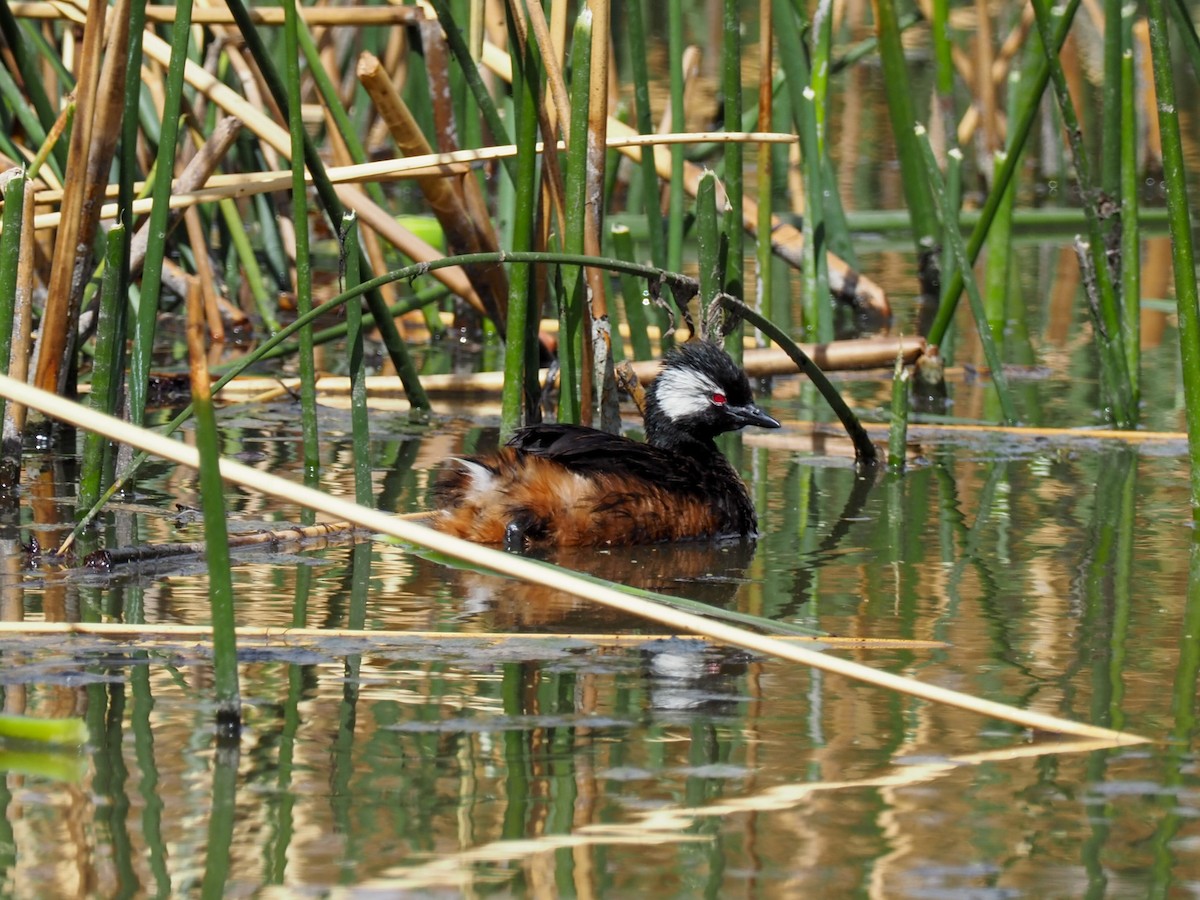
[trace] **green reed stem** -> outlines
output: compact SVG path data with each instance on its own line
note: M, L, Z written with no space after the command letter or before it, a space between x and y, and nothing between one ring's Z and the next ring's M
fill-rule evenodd
M967 243L967 259L972 266L986 239L1009 182L1013 177L1040 107L1041 98L1049 79L1049 66L1044 57L1035 61L1027 74L1029 86L1017 115L1011 118L1007 149L1008 157L1001 169L994 173L993 183L978 219ZM957 268L948 279L944 277L942 295L937 314L928 334L929 343L941 346L952 321L964 284L963 271ZM1068 0L1058 22L1051 47L1056 55L1061 49L1081 0Z
M630 273L622 273L620 277L626 322L629 328L630 342L634 359L645 360L653 357L648 332L648 325L642 285ZM614 224L611 229L613 251L617 257L623 260L632 262L634 258L634 247L631 233L628 227Z
M1033 0L1033 6L1059 108L1068 137L1077 177L1080 185L1089 238L1088 245L1096 290L1092 310L1099 334L1102 363L1102 377L1113 420L1119 427L1132 427L1137 418L1123 344L1121 325L1122 315L1107 252L1106 229L1099 218L1104 196L1096 188L1081 130L1058 54L1049 50L1053 43L1048 0ZM1114 30L1119 28L1118 20L1113 20L1108 27Z
M199 496L202 513L213 635L213 673L219 735L235 734L240 730L241 709L231 568L223 481L220 472L221 446L204 351L206 331L200 297L194 292L188 299L187 325L193 402L196 424L195 437L199 460Z
M140 166L137 155L139 124L138 112L142 90L141 64L143 57L143 39L147 0L133 0L130 9L131 16L123 101L122 131L118 153L118 222L123 230L119 277L116 288L118 297L122 298L117 311L118 333L124 335L128 327L130 285L131 281L130 262L131 245L134 232L134 220L132 208ZM123 371L127 352L125 340L118 344L117 371Z
M394 321L387 316L387 305L377 289L370 289L365 295L384 344L402 382L406 394L413 409L428 410L430 405L416 370ZM229 0L228 5L246 44L257 64L270 93L286 116L289 107L286 89L254 23L250 19L244 0ZM340 222L344 211L315 144L304 134L304 160L323 208L332 222ZM369 263L362 256L360 247L360 263L364 272L370 271Z
M686 118L684 106L684 75L682 66L684 50L682 0L668 0L668 66L672 131L679 133L686 129ZM684 149L682 144L673 144L671 148L671 178L668 188L668 203L667 268L672 271L680 271L682 267L684 222Z
M39 146L47 141L47 128L43 126L35 110L27 101L25 92L18 86L12 75L5 66L0 66L0 94L26 134L31 145ZM62 173L56 168L56 173L61 177Z
M363 314L361 300L355 300L345 304L349 365L353 459L354 457L355 502L368 507L374 507L373 485L371 476L372 464L367 399L363 328ZM340 232L343 242L341 256L345 266L343 290L357 285L360 281L359 252L359 239L356 213L350 212L343 217Z
M1147 6L1164 169L1163 173L1170 224L1181 359L1191 467L1192 507L1194 520L1200 521L1200 316L1191 222L1188 201L1185 163L1172 69L1167 17L1162 0L1148 0Z
M723 289L720 254L720 244L716 208L716 175L707 170L700 179L696 195L696 229L701 311L702 318L707 323L709 306Z
M89 404L95 410L115 416L122 352L125 336L122 307L126 300L119 292L120 276L125 245L124 226L116 225L106 235L106 258L100 298ZM88 431L84 434L78 493L78 508L88 510L96 504L105 485L105 471L104 458L108 440L95 432Z
M824 223L824 195L814 99L810 86L811 73L806 62L807 52L802 39L805 24L802 19L803 11L786 2L773 4L774 25L779 47L780 63L786 77L794 122L801 141L805 190L803 287L805 332L814 340L828 340L832 335L832 320L826 279L825 289L821 291L822 275L827 244Z
M651 116L647 51L643 20L642 5L639 1L625 5L625 12L634 95L637 131L641 134L651 134L655 131ZM644 148L641 153L640 168L642 179L642 201L648 229L651 260L655 266L667 267L667 250L662 217L659 182L652 148Z
M302 114L300 83L297 0L284 0L284 73L286 80L289 131L291 139L292 209L295 236L296 296L297 312L302 315L312 310L312 269L309 244L309 223L304 148L306 135ZM303 440L303 459L307 478L316 476L320 459L316 406L315 365L311 326L299 331L298 367L300 378L301 421Z
M1127 49L1122 55L1121 76L1121 156L1120 163L1121 195L1120 233L1122 337L1134 406L1140 401L1141 232L1138 217L1139 172L1137 158L1137 143L1138 137L1135 107L1135 90L1134 61L1132 49ZM1132 14L1123 20L1132 23Z
M954 228L944 228L943 233L950 239L949 248L956 258L958 271L965 275L965 284L972 312L975 318L981 344L988 364L1003 416L1007 424L1015 425L1017 421L1001 360L978 288L961 234ZM914 130L918 149L921 153L929 186L935 199L940 206L943 222L952 222L957 212L950 205L940 171L925 128L919 124ZM952 154L961 152L953 149Z
M585 7L577 18L572 39L571 110L569 141L565 170L565 234L561 237L564 252L583 253L584 245L587 187L587 135L590 104L589 75L591 69L592 19L590 8ZM577 424L582 418L581 370L583 355L583 330L585 318L585 295L584 272L578 267L567 266L562 269L563 295L560 300L560 329L558 355L560 370L560 389L558 401L558 421Z
M1124 0L1104 0L1104 79L1101 89L1102 108L1101 115L1102 128L1100 190L1114 202L1118 202L1121 195L1121 158L1123 138L1120 129L1122 118L1122 85L1121 66L1123 37L1121 23ZM1109 224L1118 225L1119 219Z
M149 218L149 231L141 284L140 298L134 325L130 363L129 386L131 421L138 426L144 424L149 375L161 290L171 190L176 154L184 74L190 37L192 6L185 3L176 12L176 19L172 27L171 55L164 95L160 137L156 159L152 207Z
M872 466L877 462L876 448L855 415L823 372L795 343L785 331L739 300L723 293L718 299L727 309L741 317L761 331L781 348L797 366L801 373L806 375L834 412L845 429L854 446L857 466L861 468Z
M723 159L724 165L724 185L730 207L725 215L725 234L728 242L723 291L740 299L744 298L745 263L743 215L744 183L743 177L744 147L739 141L725 144ZM724 0L722 62L726 121L735 124L741 122L743 114L742 91L742 66L740 18L742 3L737 0ZM743 351L743 329L739 324L730 330L725 342L726 349L740 365Z
M513 41L513 86L516 105L517 151L516 205L512 241L513 250L528 252L533 246L538 197L535 147L537 139L537 69L532 50L533 42L528 40L523 54L516 49L517 43ZM516 266L510 274L501 422L501 439L505 440L530 417L533 411L526 389L529 316L538 314L531 307L532 276L530 266Z
M440 283L436 283L417 294L400 300L388 307L388 315L395 320L412 311L426 309L431 305L449 296L450 290ZM255 361L259 362L291 355L299 352L297 343L280 344L273 340L268 350L265 344L261 345L255 355ZM343 322L313 332L313 346L319 346L346 337L349 332L347 322ZM362 328L367 329L374 325L374 316L369 312L362 315ZM213 371L225 371L225 366L216 366ZM281 329L288 335L295 334L293 330ZM326 303L316 309L326 309ZM306 321L314 320L306 317Z
M891 412L887 460L888 469L894 472L903 472L906 465L906 455L910 392L909 385L911 374L904 364L902 357L898 354L895 366L892 385Z
M1174 0L1168 7L1175 20L1177 31L1183 42L1184 48L1196 77L1200 79L1200 37L1192 20L1192 13L1187 4L1187 0Z
M998 342L1002 343L1006 317L1006 303L1008 291L1012 237L1012 219L1015 202L1015 182L1010 181L998 210L989 238L987 259L984 274L984 291L983 298L987 322ZM949 227L955 227L957 205L948 200L949 217L945 221ZM1002 166L1007 156L1006 152L1002 150L994 153L994 167Z
M918 256L932 251L939 234L934 203L926 179L922 177L922 154L914 138L915 114L913 104L915 93L910 79L901 41L899 22L893 0L878 0L874 5L876 13L876 32L879 40L885 92L906 201L912 221L912 235Z
M48 132L56 118L56 111L45 91L43 77L37 60L31 52L7 0L0 0L0 33L15 62L43 130ZM66 142L61 142L55 154L60 177L66 165Z
M3 230L0 234L0 373L8 374L16 306L17 276L20 254L26 176L23 172L12 177L4 189ZM4 399L0 397L0 423L3 422L6 404Z
M836 75L864 59L875 54L878 47L878 39L874 35L860 41L849 47L843 55L834 60L831 66L831 75ZM921 25L927 20L918 10L904 14L899 21L899 30L901 34L913 27Z
M274 334L280 330L280 323L275 314L275 308L266 287L263 275L240 212L232 198L219 201L218 206L229 235L230 241L239 261L256 308L264 326L269 333ZM267 221L266 217L260 217L260 221Z

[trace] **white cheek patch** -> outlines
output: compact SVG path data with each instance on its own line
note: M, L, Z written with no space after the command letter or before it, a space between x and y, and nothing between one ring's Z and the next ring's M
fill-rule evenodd
M712 394L724 391L710 379L693 369L687 368L672 368L661 372L654 383L654 390L661 410L671 420L678 420L682 418L701 414L710 406Z

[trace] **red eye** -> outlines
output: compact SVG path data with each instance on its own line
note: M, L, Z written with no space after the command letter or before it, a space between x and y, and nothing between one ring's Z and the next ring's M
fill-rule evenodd
M713 393L711 397L712 402L717 405L724 405L726 402L726 397L724 393L718 391Z

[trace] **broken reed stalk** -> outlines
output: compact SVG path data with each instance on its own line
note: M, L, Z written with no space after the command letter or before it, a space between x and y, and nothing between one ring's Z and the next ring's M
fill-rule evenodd
M1123 746L1147 742L1146 738L1014 707L885 672L679 610L666 608L643 598L629 596L611 588L544 565L536 561L469 542L352 503L229 460L221 460L220 473L227 480L355 523L372 531L421 546L475 566L569 592L593 602L684 632L693 632L730 645L806 665L889 690L996 718L1038 731L1110 740ZM99 431L112 440L135 444L157 456L196 469L200 461L196 449L113 418L97 414L63 398L0 376L0 394L81 428Z
M1124 49L1121 60L1120 139L1119 177L1120 183L1120 236L1121 318L1123 343L1134 404L1140 403L1141 279L1141 225L1138 218L1139 206L1138 128L1137 123L1133 47L1133 23L1137 9L1129 5L1121 17Z
M902 355L898 354L893 373L891 404L891 418L889 422L887 464L890 471L901 474L905 469L910 396L909 385L911 379L910 372L905 366Z

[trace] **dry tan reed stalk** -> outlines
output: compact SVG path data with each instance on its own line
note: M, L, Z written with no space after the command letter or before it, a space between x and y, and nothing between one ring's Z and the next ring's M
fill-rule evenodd
M897 338L876 338L839 341L826 345L800 344L801 349L826 371L891 367L899 349L906 363L912 363L923 349L925 341L918 337ZM494 371L461 375L451 374L421 376L422 385L428 393L463 393L498 392L503 386L504 372ZM745 351L743 367L752 378L797 373L796 365L783 351L767 348L752 348ZM300 384L296 378L251 377L234 379L221 390L221 398L227 400L277 389L292 390ZM351 381L346 376L325 376L318 379L317 391L325 396L348 393ZM368 391L376 394L403 391L397 376L370 376L365 380ZM648 383L656 376L661 364L658 360L633 361L632 368L640 381ZM545 383L547 370L540 370L539 383Z
M200 66L189 60L185 67L185 82L231 116L240 119L247 128L284 159L290 159L290 134L250 101L221 82ZM171 46L147 28L143 36L143 48L146 56L163 67L169 66Z
M866 306L885 320L890 319L891 309L885 293L877 283L856 271L832 252L828 256L831 291L847 299ZM802 231L774 216L770 238L773 252L798 269L803 265L803 236ZM484 43L483 63L501 78L511 82L511 67L509 57L493 44ZM748 233L758 239L758 204L747 196L743 202L743 224ZM671 177L670 153L662 146L655 146L653 159L660 177L667 179ZM685 163L685 190L694 197L703 169L692 163ZM610 117L607 126L609 136L625 137L637 134L632 127ZM638 141L627 144L610 143L636 162L642 156ZM691 139L697 141L708 140L698 134Z
M216 281L208 251L209 244L204 233L203 224L198 211L195 207L190 207L183 213L189 243L193 249L193 255L197 284L201 295L207 328L213 342L220 343L225 342L225 331L219 308Z
M529 22L533 29L536 41L546 68L546 76L549 94L545 99L547 121L549 125L549 133L543 132L546 140L552 140L558 122L563 124L565 137L565 129L570 120L570 103L562 71L562 42L556 44L551 35L542 6L536 3L527 5ZM565 4L560 2L555 4L553 12L559 14L564 28L566 20Z
M461 150L448 153L377 161L329 168L327 173L334 184L396 180L428 175L461 175L468 172L472 163L492 161L517 154L515 145L499 145L475 150ZM291 170L282 169L265 172L251 172L211 176L203 190L185 193L175 192L172 197L172 207L230 198L235 199L284 189L290 186ZM609 136L607 143L610 149L662 144L695 142L796 143L796 136L784 133L744 132L707 132L688 134ZM59 187L37 191L36 202L41 205L61 203L63 190ZM37 220L38 229L55 227L59 221L57 213L40 215ZM135 201L135 215L148 212L150 200ZM101 219L115 218L115 206L105 206ZM106 197L115 198L118 185L111 184L106 187ZM145 192L145 182L137 182L134 187L135 193ZM535 146L538 153L544 152L544 143L540 142ZM565 150L565 143L556 143L556 150Z
M302 7L297 10L308 26L344 26L361 27L383 25L405 25L419 20L424 16L416 6L357 6L353 7ZM62 4L53 2L26 2L20 0L9 4L14 17L43 20L76 19L71 10ZM224 6L196 7L192 14L192 22L196 25L234 25L235 21L231 12ZM284 25L284 10L278 7L252 7L248 10L251 21L257 24L279 26ZM147 21L158 23L171 23L175 21L177 7L166 5L147 5L146 10Z
M499 248L489 217L481 219L471 215L463 191L462 181L433 176L420 176L416 181L443 229L448 247L455 253L493 252ZM426 139L398 92L390 76L373 54L363 53L359 59L356 73L402 154L406 156L426 156L432 152ZM504 268L498 264L469 266L465 270L490 317L502 336L507 320L508 279Z
M680 65L684 83L684 110L688 109L695 100L695 88L700 71L703 55L701 49L694 45L687 45L684 50ZM658 129L658 134L666 134L672 131L673 114L669 104L664 110Z
M547 641L553 643L583 641L603 647L636 647L653 640L679 639L708 643L704 636L687 634L663 635L600 633L504 632L460 632L376 630L274 626L238 626L235 631L240 645L249 642L281 647L320 646L326 642L360 640L378 647L407 644L419 640L447 643L501 643L507 641ZM161 623L147 624L23 621L0 621L0 639L14 637L47 637L59 639L73 635L110 639L165 643L211 641L212 626ZM948 644L935 640L787 635L778 635L778 639L785 642L819 644L841 649L945 649ZM12 553L10 558L19 560L20 553Z
M196 192L204 185L236 140L242 126L241 121L234 117L225 117L218 122L212 133L172 185L172 193L177 189L182 193ZM135 234L130 246L130 269L133 274L139 272L143 266L149 238L150 224L147 220ZM167 227L169 232L179 222L179 208L172 205ZM205 252L208 244L204 242L196 248L197 253Z
M1145 743L1145 738L979 698L887 672L769 637L616 591L608 587L494 548L474 544L301 485L224 458L219 465L223 479L348 521L368 530L422 546L469 564L571 594L681 632L693 632L730 645L809 666L879 687L1006 721L1031 730L1114 741L1121 745ZM52 417L196 470L199 466L199 453L195 448L0 375L0 395L22 402Z
M382 237L415 262L425 262L443 258L443 254L403 226L390 214L381 208L362 191L352 186L342 184L334 187L343 204L358 213L360 219ZM430 271L429 275L438 280L453 292L464 299L482 313L484 306L466 273L461 267L448 267Z
M545 173L542 183L552 212L560 234L565 233L565 181L556 153L543 153ZM544 138L538 147L557 146L554 114L554 104L549 97L544 97L536 109L539 130ZM527 25L524 14L527 10L535 20L540 17L544 25L544 16L539 7L534 13L535 4L527 6L514 0L508 0L509 15L514 23L517 37L523 52L528 40ZM537 246L544 247L550 224L547 217L542 217L541 234L534 238L541 241ZM534 32L539 44L539 51L544 55L554 48L540 45L541 38ZM539 293L545 293L545 282L543 278L537 282L536 287ZM564 139L570 139L566 131L570 120L563 118ZM569 105L563 108L569 110Z
M454 113L451 102L451 56L442 27L434 16L423 21L421 28L423 51L435 118L435 127L440 152L453 152L460 149ZM461 179L456 180L470 220L475 223L482 243L499 244L491 224L491 214L479 181L474 175L463 172ZM471 296L473 308L485 313L480 297L472 286ZM423 324L422 313L413 311L413 326L419 329ZM548 171L557 172L557 163L552 154L547 154Z
M77 174L65 183L62 209L63 217L56 235L46 302L35 354L34 383L50 391L62 391L71 368L67 363L76 331L84 270L90 257L92 241L98 223L99 205L95 205L93 218L84 219L90 188L86 176L96 113L97 94L103 50L106 4L103 0L91 0L83 30L84 45L75 93L77 109L71 134L66 171ZM80 293L75 293L75 285L80 285Z

